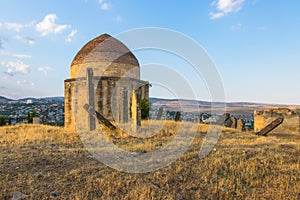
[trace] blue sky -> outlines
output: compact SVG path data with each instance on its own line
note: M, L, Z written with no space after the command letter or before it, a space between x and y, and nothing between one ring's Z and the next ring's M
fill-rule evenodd
M67 1L49 0L42 1L26 0L1 1L0 8L0 95L13 98L28 97L63 96L63 80L69 77L69 67L75 55L85 43L103 33L114 35L131 29L147 27L159 27L175 30L193 39L205 49L215 64L222 77L226 95L226 101L239 101L296 104L300 104L300 15L299 11L300 1L294 0L281 1L251 0L162 1L155 0L149 1L129 0L125 1L107 0L85 0ZM134 52L138 58L141 65L153 62L172 66L189 79L189 75L184 62L176 61L169 55L158 52ZM210 100L209 93L205 88L204 80L198 80L191 78L191 83L195 89L198 99L205 100ZM171 98L168 94L161 91L153 86L151 96ZM142 78L151 82L151 76L144 75L142 67ZM180 94L180 98L191 98L186 94Z

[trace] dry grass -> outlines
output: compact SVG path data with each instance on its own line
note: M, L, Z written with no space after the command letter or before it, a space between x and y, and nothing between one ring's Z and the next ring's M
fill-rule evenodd
M187 132L197 131L197 135L188 151L173 163L167 167L157 171L143 174L132 174L117 171L106 166L94 159L84 147L76 134L65 131L61 128L37 125L25 125L0 128L0 199L11 199L14 192L18 191L28 195L28 199L300 199L300 134L272 134L268 137L258 137L250 133L241 133L225 128L217 145L210 155L203 159L199 159L198 153L207 129L206 125L196 125L185 123L184 126ZM162 147L172 140L178 128L178 124L174 122L168 122L164 124L160 122L144 122L144 133L150 135L153 131L158 132L155 136L143 139L130 136L126 134L120 135L113 133L107 134L113 142L121 148L131 151L153 151Z

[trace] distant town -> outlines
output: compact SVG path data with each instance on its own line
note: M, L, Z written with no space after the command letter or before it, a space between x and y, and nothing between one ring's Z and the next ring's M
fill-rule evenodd
M1 96L0 101L0 125L12 125L28 123L37 123L48 125L59 126L64 126L64 98L62 97L43 98L39 99L31 98L16 100L7 99ZM192 112L188 112L180 111L180 120L182 121L204 123L209 123L213 124L217 122L221 115L213 115L206 113ZM168 108L163 106L151 106L150 113L150 119L154 120L158 119L158 115L160 116L159 119L164 120L175 120L177 111L172 110L168 110ZM242 118L245 122L245 127L250 130L254 129L253 128L253 116L234 116L237 118ZM161 114L157 114L159 113L159 108L163 108ZM151 104L153 100L150 97Z
M11 125L28 123L33 118L38 118L40 123L48 125L63 126L64 122L64 101L62 97L58 97L56 98L51 98L35 99L31 98L18 100L8 100L4 101L3 98L0 104L0 115L2 119L2 125L5 119L5 124Z

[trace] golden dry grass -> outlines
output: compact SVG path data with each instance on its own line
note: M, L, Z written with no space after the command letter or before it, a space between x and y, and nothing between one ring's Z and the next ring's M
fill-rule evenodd
M202 159L197 156L207 129L207 125L199 125L184 123L187 132L196 131L197 135L188 151L170 165L160 170L143 174L133 174L122 172L109 168L93 158L83 146L76 133L66 132L62 128L37 125L23 125L0 128L0 199L11 199L14 192L21 192L28 195L28 199L300 199L300 134L283 133L279 134L272 134L268 137L259 137L249 133L240 133L232 129L224 129L220 139L211 154ZM113 142L121 148L131 151L153 151L166 145L174 137L179 123L168 122L162 126L161 122L144 122L144 126L149 125L144 131L150 133L154 131L158 132L154 137L143 139L134 137L124 134L109 133L108 135Z

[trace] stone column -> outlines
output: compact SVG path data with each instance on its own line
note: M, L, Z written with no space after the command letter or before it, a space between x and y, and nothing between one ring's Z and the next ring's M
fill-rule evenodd
M64 91L64 125L66 129L71 129L72 119L73 121L72 114L72 107L71 109L72 103L72 96L71 83L69 81L65 80L64 85L65 86Z
M93 70L90 68L88 68L87 71L87 93L88 91L87 98L88 104L95 109L94 92L93 75ZM93 131L91 130L95 130L96 126L95 119L90 113L88 116L88 130Z
M131 115L133 126L136 130L137 122L137 114L138 116L137 109L137 97L135 91L133 91L131 98Z
M128 123L128 109L129 111L128 102L128 92L126 87L124 87L122 93L120 101L120 115L121 117L120 122L123 123Z
M136 94L136 98L137 102L136 107L137 112L136 121L137 129L138 127L138 130L141 125L141 102L142 96L140 91L138 90Z

